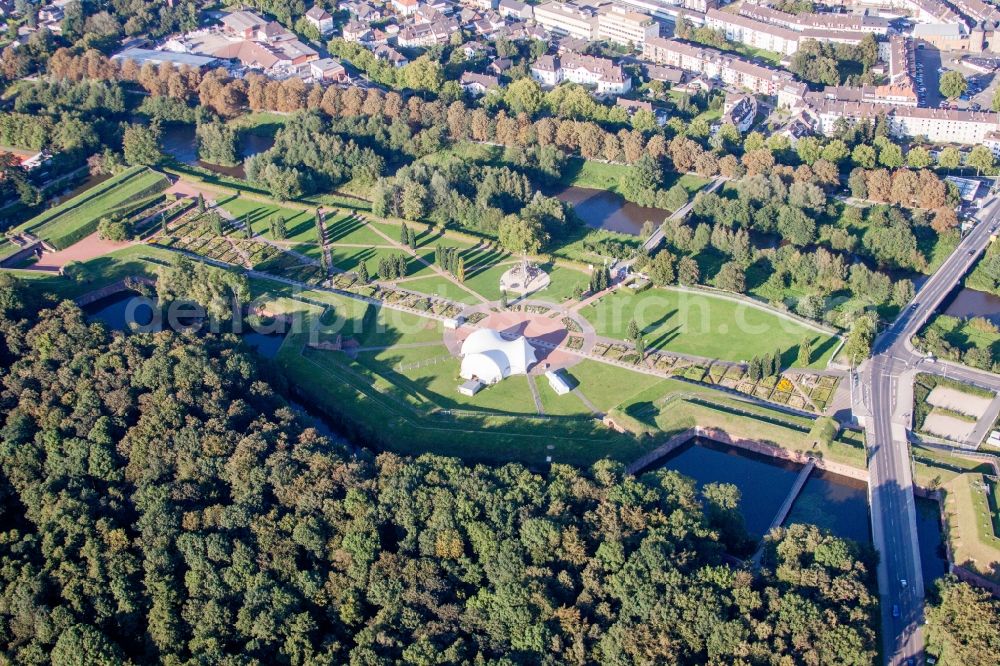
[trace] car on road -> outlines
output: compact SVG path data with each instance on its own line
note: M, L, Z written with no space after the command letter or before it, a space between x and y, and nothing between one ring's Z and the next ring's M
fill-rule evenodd
M900 583L903 588L906 588L907 586L907 580L905 579L900 579Z
M899 606L894 604L892 610L892 614L894 618L899 618L900 614Z
M974 250L970 250L968 253L969 256L973 256L975 253L975 251Z

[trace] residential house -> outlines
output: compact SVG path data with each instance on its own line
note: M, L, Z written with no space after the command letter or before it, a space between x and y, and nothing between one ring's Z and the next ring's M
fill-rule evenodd
M496 77L470 72L465 72L460 76L459 83L463 90L473 96L477 97L492 91L499 89L499 81Z
M538 58L531 68L531 75L543 85L553 86L565 81L594 86L598 94L621 94L631 90L631 78L624 73L622 68L609 59L576 54L566 54L560 56L544 55Z
M305 15L306 20L317 29L320 35L326 35L332 32L334 27L333 22L333 16L327 11L318 5L315 5L307 11Z
M391 0L391 5L396 12L404 16L409 16L415 13L419 6L418 0Z
M381 60L388 62L397 68L405 66L409 61L405 56L395 49L388 45L384 44L377 47L372 51L374 55Z

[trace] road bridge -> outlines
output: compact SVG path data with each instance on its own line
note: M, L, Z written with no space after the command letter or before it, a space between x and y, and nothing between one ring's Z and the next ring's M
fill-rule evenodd
M857 414L870 414L865 420L869 475L869 495L874 545L879 552L878 577L881 600L884 651L887 663L893 666L920 658L923 648L924 588L917 537L912 471L907 435L912 407L912 379L919 364L920 371L948 375L960 380L1000 387L1000 378L981 371L929 363L911 346L909 339L923 326L976 261L990 241L1000 218L1000 200L994 200L981 210L978 222L936 272L925 282L911 303L875 342L872 358L865 362L853 397Z

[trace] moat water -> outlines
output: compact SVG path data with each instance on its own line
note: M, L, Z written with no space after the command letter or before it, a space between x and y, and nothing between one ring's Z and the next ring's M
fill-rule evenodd
M801 468L799 464L777 459L708 440L695 439L666 457L659 466L671 469L695 480L699 487L712 483L732 483L741 491L740 511L748 531L755 539L763 536L790 490ZM866 483L817 469L811 474L792 507L784 524L803 523L814 524L838 536L869 546L872 542ZM938 503L930 499L916 498L917 525L925 582L928 586L946 572L946 567Z
M180 162L190 165L204 168L219 174L237 178L245 178L245 171L242 163L231 167L217 165L202 161L198 157L196 130L194 125L188 124L174 124L163 127L161 141L163 151ZM244 160L251 156L269 149L274 145L274 138L271 136L242 132L239 138L239 156Z
M571 205L576 215L588 226L633 235L639 236L645 222L650 220L656 228L671 214L668 210L642 206L628 201L616 193L603 190L570 186L553 194L557 198Z

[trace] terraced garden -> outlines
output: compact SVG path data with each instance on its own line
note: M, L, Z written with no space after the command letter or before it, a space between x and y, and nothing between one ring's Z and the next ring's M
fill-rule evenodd
M14 233L29 233L45 241L57 249L64 249L96 231L100 219L114 215L127 216L135 211L151 204L161 197L161 192L169 187L169 181L164 175L145 167L132 167L104 182L60 204L49 209L14 229Z

